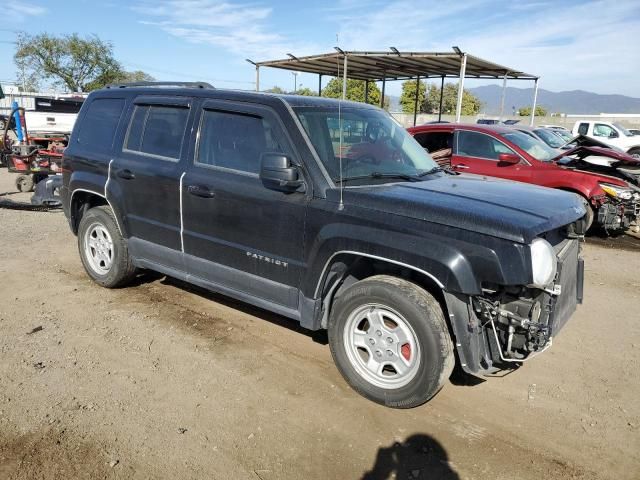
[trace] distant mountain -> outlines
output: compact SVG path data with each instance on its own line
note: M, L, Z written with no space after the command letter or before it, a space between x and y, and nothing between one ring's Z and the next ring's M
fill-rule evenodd
M579 90L559 92L553 92L539 88L538 95L538 104L544 107L550 113L585 114L614 113L640 113L640 98L635 98L622 95L605 95ZM502 87L497 85L488 85L469 89L470 92L479 97L484 104L482 112L493 116L499 113ZM516 111L522 107L531 105L533 98L533 88L522 89L509 86L506 90L505 103L505 114L511 114L514 106Z

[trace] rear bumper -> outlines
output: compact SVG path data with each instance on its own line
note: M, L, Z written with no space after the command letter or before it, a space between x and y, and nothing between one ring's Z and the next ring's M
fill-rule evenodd
M61 201L60 194L60 190L62 186L62 179L61 175L51 175L37 183L34 194L31 199L31 203L35 205L56 206L60 206Z

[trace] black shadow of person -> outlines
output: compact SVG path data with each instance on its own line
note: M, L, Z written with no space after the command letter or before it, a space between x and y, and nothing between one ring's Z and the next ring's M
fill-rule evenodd
M380 448L377 455L375 464L372 469L364 474L361 480L441 480L460 480L458 474L454 471L449 463L447 453L440 443L429 435L417 434L409 437L402 443L396 442L387 448Z

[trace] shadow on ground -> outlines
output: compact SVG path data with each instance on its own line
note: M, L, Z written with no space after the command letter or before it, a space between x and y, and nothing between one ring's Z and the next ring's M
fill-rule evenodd
M443 446L431 436L424 434L416 434L409 437L402 443L396 442L390 446L379 449L372 469L364 474L361 480L385 480L389 479L402 480L422 480L429 479L456 480L460 478L450 464L447 453Z

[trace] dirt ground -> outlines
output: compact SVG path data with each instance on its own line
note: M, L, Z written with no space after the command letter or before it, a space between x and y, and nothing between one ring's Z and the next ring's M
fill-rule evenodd
M629 242L617 250L615 241L587 241L585 302L548 351L512 374L473 385L459 380L449 383L427 406L401 411L380 407L355 394L345 383L333 365L324 335L307 333L288 320L161 276L146 276L127 289L106 290L91 282L82 269L75 242L62 213L0 211L0 479L311 479L640 479L640 249ZM0 169L0 192L12 190L13 176Z

